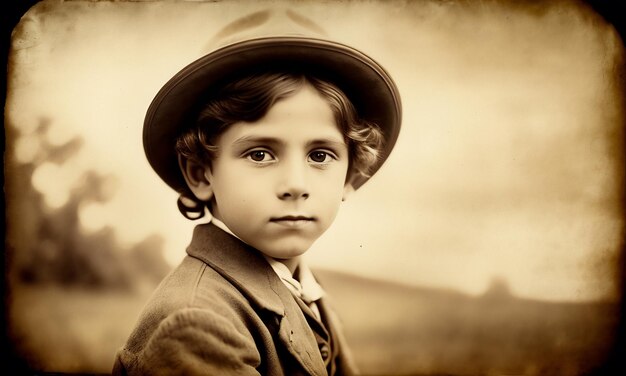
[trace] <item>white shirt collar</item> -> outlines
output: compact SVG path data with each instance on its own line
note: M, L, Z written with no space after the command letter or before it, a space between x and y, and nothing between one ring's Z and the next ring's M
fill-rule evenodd
M216 218L207 210L207 213L209 218L209 222L214 224L217 227L228 233L233 236L242 241L244 241L241 239L236 235L220 220Z
M318 300L324 296L325 292L315 279L311 271L305 263L301 261L298 266L297 271L299 279L294 278L287 266L283 263L270 257L264 255L264 256L272 268L283 282L290 290L294 295L302 299L305 303L309 304Z

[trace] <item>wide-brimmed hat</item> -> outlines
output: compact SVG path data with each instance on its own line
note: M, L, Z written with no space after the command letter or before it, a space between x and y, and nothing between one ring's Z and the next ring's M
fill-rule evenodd
M352 102L360 118L377 124L385 135L385 143L378 162L370 170L373 175L382 165L393 148L399 133L401 120L401 104L398 90L388 73L374 60L362 52L327 38L323 29L311 20L291 10L261 10L239 19L222 28L209 43L218 47L185 67L168 81L158 93L150 105L145 118L143 133L144 148L148 161L160 177L170 186L179 192L187 192L187 186L179 168L175 145L175 141L182 131L194 123L203 100L215 92L226 83L249 72L286 70L307 74L332 82L341 89ZM363 177L351 183L357 189L369 178Z

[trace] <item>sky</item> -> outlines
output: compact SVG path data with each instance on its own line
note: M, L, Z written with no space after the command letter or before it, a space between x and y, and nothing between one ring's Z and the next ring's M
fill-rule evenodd
M141 142L143 118L152 99L165 82L187 64L209 52L209 41L219 29L241 16L268 7L289 7L316 21L334 39L360 49L383 65L399 87L403 109L402 129L394 151L379 172L343 204L336 221L305 255L311 265L415 285L456 290L481 295L494 279L505 279L514 295L539 299L577 301L618 298L613 273L623 237L624 219L620 204L623 180L623 116L617 75L623 64L623 45L614 29L577 1L561 1L523 6L512 2L399 2L232 1L214 2L53 2L40 2L24 16L13 34L6 119L18 132L15 159L23 163L33 159L41 145L34 135L42 118L51 120L45 140L57 146L79 136L84 143L77 155L62 164L44 163L35 170L31 181L52 209L62 206L85 170L94 170L108 176L108 202L85 204L80 211L81 224L88 233L110 225L121 242L131 245L156 232L165 239L165 256L173 266L181 260L195 224L181 217L176 206L177 195L157 177L146 161Z

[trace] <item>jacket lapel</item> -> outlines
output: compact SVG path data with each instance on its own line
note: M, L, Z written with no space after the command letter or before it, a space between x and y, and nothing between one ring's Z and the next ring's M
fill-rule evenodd
M303 314L292 295L276 274L268 263L257 250L247 245L238 239L211 224L198 225L194 230L192 241L187 250L188 254L205 262L230 282L255 306L260 309L270 311L279 318L278 339L282 345L310 375L326 375L326 369L319 353L316 340Z
M333 343L333 353L337 356L336 360L337 374L346 375L353 375L358 373L358 369L346 343L346 339L343 335L343 331L341 327L341 323L337 315L327 304L327 297L317 300L317 304L322 316L326 319L325 325L331 336Z

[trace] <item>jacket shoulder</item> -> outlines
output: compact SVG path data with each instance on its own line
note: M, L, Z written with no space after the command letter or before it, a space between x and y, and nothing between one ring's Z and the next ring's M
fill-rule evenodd
M185 357L201 357L208 349L219 350L224 353L210 355L210 359L217 359L222 366L230 360L235 364L256 364L259 357L249 326L261 327L262 323L245 297L226 279L209 265L198 259L187 256L159 285L147 303L139 319L124 348L119 351L115 361L114 374L124 374L147 371L152 374L156 369L152 367L165 361L163 354L170 354L174 359L169 358L159 369L166 371L167 364L182 364ZM206 361L202 363L205 368L211 363ZM193 374L194 370L190 368L189 373ZM248 360L242 362L242 357Z
M207 309L224 316L231 317L236 317L238 312L247 311L248 302L234 286L222 276L208 265L200 260L187 256L159 285L146 304L139 318L136 326L126 344L125 349L133 352L137 352L144 347L148 340L163 320L177 312L192 308Z
M124 348L117 355L113 375L145 375L143 374L158 375L184 374L189 375L211 374L232 375L258 375L256 369L261 365L261 357L254 340L250 333L228 317L210 309L184 308L172 313L160 322L139 353L134 353Z

